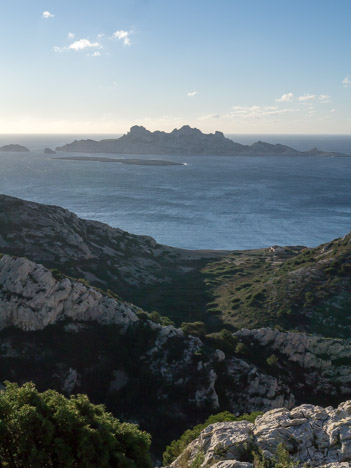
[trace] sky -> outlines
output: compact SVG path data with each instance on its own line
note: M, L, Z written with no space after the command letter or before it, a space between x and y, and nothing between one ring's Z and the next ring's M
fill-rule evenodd
M97 2L89 0L2 0L0 4L0 34L1 52L0 133L100 133L117 134L126 133L132 125L142 125L149 129L169 131L187 124L207 132L222 131L227 134L259 133L294 134L349 134L351 129L351 0L101 0Z

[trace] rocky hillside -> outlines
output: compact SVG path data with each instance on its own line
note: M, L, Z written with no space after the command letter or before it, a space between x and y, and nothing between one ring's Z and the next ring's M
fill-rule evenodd
M211 259L219 259L223 253L219 252L204 252L188 251L169 247L158 244L150 237L133 235L99 222L82 220L72 213L62 208L29 202L0 194L0 253L26 257L49 268L57 269L61 273L76 278L83 278L95 286L108 290L112 290L123 298L151 311L155 309L166 315L183 320L189 315L190 320L196 320L204 314L209 299L203 280L201 269Z
M351 466L351 401L346 401L334 409L330 406L325 408L305 404L290 410L284 408L272 410L257 418L254 424L248 421L216 423L209 426L201 433L168 468L181 468L195 466L199 468L211 467L216 468L246 468L274 466L267 461L275 462L291 460L288 463L275 465L281 467L297 467L346 468Z
M206 267L204 271L208 276L208 286L215 298L210 309L214 313L219 314L223 322L238 327L274 326L278 324L287 329L296 329L328 336L351 337L351 233L344 237L313 248L275 246L271 248L248 252L234 252L218 262L213 262Z
M150 320L150 316L139 308L103 293L88 285L59 275L27 259L3 255L0 262L0 381L9 380L21 383L32 379L41 390L52 388L68 393L87 393L94 402L104 402L118 417L139 423L154 436L156 453L186 428L214 412L228 410L235 414L281 407L291 408L294 404L303 402L336 403L351 397L351 343L347 340L319 338L301 333L286 333L271 329L241 330L235 333L217 334L202 340L172 326L164 327Z
M224 327L231 329L269 327L279 326L283 329L294 329L324 336L346 338L351 337L351 234L314 248L306 248L302 246L274 247L259 250L224 252L208 251L187 251L157 244L151 237L137 236L95 221L82 220L67 210L57 207L38 204L0 195L0 252L18 256L24 256L49 268L58 270L57 274L84 279L94 286L110 291L150 312L156 310L172 319L178 326L183 322L204 321L208 332L219 331Z
M279 144L274 145L260 141L250 145L243 145L235 142L225 137L222 132L217 131L213 134L204 134L199 130L186 125L179 129L175 129L169 133L159 131L151 132L141 126L133 126L128 133L117 139L111 139L99 141L95 141L90 139L77 141L57 148L57 151L70 152L99 153L149 154L202 155L224 155L228 156L243 155L277 155L282 156L286 155L323 156L346 156L340 153L328 153L321 151L316 148L306 152L301 152L287 146Z

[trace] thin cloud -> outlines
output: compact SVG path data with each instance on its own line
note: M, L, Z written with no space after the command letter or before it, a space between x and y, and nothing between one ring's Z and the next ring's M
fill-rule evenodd
M71 32L70 31L67 35L68 39L74 39L75 38L75 34Z
M290 92L282 95L281 97L276 99L276 102L291 102L293 100L294 94L291 92Z
M42 14L42 18L46 19L53 18L54 16L53 14L48 11L44 11Z
M191 91L193 92L188 92L187 95L189 97L193 97L197 95L199 93L196 91Z
M318 98L319 102L322 104L330 103L331 101L331 97L328 95L327 95L321 94L323 95L319 95Z
M218 114L210 114L203 116L199 117L199 120L206 120L219 119L221 116Z
M298 100L302 102L311 101L315 100L316 99L316 95L309 94L305 94L305 95L298 97Z
M86 54L89 56L93 57L97 57L101 56L101 53L98 51L96 51L91 54Z
M281 109L277 106L234 106L232 111L227 115L233 118L241 118L245 119L254 118L258 118L268 116L276 116L296 111L293 109Z
M125 46L129 46L131 45L130 34L132 33L124 30L119 30L113 33L113 37L117 39L122 41Z
M351 80L349 76L346 76L342 81L343 86L346 88L351 86Z

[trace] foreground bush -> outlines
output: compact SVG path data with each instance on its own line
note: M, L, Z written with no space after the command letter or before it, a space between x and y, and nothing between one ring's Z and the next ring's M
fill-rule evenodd
M150 437L147 433L141 431L134 424L122 423L105 410L103 406L92 404L86 395L71 396L69 399L51 389L40 394L33 383L27 383L20 387L16 384L6 382L6 390L0 392L0 465L12 468L39 468L60 467L69 468L73 467L96 468L114 467L119 468L148 468L152 467L149 455Z

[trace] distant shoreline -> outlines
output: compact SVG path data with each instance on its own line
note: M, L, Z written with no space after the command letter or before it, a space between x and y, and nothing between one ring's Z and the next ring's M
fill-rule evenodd
M80 157L56 157L50 159L57 160L61 160L84 161L93 161L107 163L119 163L133 165L161 166L182 166L186 164L180 163L168 161L158 160L129 159L123 159L100 157L86 157L82 156Z

